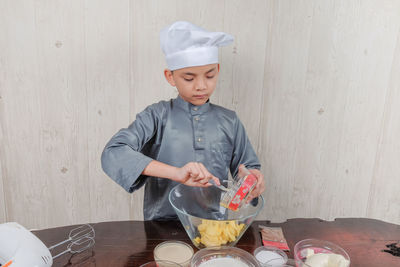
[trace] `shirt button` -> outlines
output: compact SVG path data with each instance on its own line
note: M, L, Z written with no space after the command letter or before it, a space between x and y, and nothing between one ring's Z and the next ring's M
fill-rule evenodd
M196 111L198 110L198 107L194 107L193 110Z
M200 138L198 138L197 141L200 142L203 140Z
M194 117L195 121L199 121L199 117Z

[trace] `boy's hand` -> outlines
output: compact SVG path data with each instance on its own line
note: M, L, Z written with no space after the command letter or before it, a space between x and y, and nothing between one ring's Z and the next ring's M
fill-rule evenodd
M221 185L219 179L210 173L205 167L202 163L194 162L190 162L178 169L177 177L177 181L184 184L190 186L205 187L212 186L209 182L210 179L214 180L214 181L217 185Z
M265 190L265 183L263 174L257 169L249 169L249 170L257 179L257 183L255 187L250 194L246 202L249 203L253 198L257 197L262 194ZM242 163L239 167L239 172L242 172L241 168L245 167Z

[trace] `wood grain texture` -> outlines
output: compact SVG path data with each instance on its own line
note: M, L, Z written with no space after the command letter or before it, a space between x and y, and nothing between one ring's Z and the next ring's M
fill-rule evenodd
M5 107L4 103L5 87L5 57L3 53L0 53L0 149L0 166L0 223L7 221L6 212L6 206L7 208L6 200L4 192L4 177L6 162L5 145L6 147L5 132L5 127L4 122L5 118L4 116L5 112L4 111ZM6 18L4 15L4 11L7 6L5 2L0 2L0 32L6 32L7 26L6 22ZM4 42L0 42L0 48L3 52L5 48Z
M400 154L400 145L398 139L400 135L400 71L400 30L397 37L397 43L392 66L388 88L388 92L385 99L385 106L384 115L380 131L380 137L372 181L370 189L369 199L367 212L367 216L386 218L386 217L395 218L400 218L400 185L399 180L400 166L399 162Z
M279 224L273 224L267 221L254 221L235 246L252 254L256 248L262 245L261 237L258 226L262 225L270 227L281 227L290 250L287 254L289 258L293 259L294 246L298 241L310 238L324 240L335 243L344 249L349 255L352 266L374 267L379 266L398 266L399 258L382 251L386 244L392 243L400 239L400 226L377 220L358 218L349 218L326 221L318 219L291 219ZM136 267L147 262L154 260L153 252L155 247L162 242L169 240L178 240L184 242L193 247L195 253L199 250L193 245L180 221L125 221L123 222L108 222L93 224L96 234L96 244L90 251L72 256L68 254L63 255L54 261L54 266L115 266ZM47 245L53 244L60 240L74 227L72 226L49 229L33 232Z
M87 188L87 164L77 164L81 162L87 162L86 152L82 149L87 141L81 137L86 135L86 120L81 119L86 112L83 103L87 99L80 94L85 89L85 79L82 75L83 71L83 27L83 7L76 3L57 1L50 2L10 2L6 12L8 27L6 40L5 67L6 74L5 85L5 132L7 143L5 147L7 167L4 176L4 188L7 201L7 219L35 228L46 227L52 225L68 224L78 221L88 221L89 206L84 207L89 197L82 188Z
M159 31L176 20L187 20L211 30L228 32L236 38L234 44L220 49L221 69L218 86L211 100L215 103L235 110L245 126L250 139L260 158L267 183L265 208L258 218L279 222L292 217L319 217L323 219L342 217L369 217L400 223L400 199L399 195L400 117L400 2L396 0L338 1L271 1L229 1L163 0L75 1L0 1L0 138L0 221L16 221L30 228L43 228L77 223L135 219L142 220L143 189L129 195L102 172L100 156L105 144L119 129L127 127L148 104L176 97L177 91L164 80L163 71L166 66L159 42Z
M105 145L109 140L119 129L127 127L129 122L129 69L130 63L129 56L130 46L129 1L96 1L86 0L85 5L85 63L87 99L86 97L88 134L86 138L87 146L84 150L88 155L89 182L87 192L90 196L90 221L106 221L111 219L120 220L126 220L131 218L130 195L103 172L101 166L100 157Z
M221 75L219 85L215 92L216 103L221 105L227 108L235 110L245 127L254 149L257 150L260 124L262 101L262 89L264 78L264 67L265 49L268 36L267 31L269 16L267 1L248 1L225 1L223 30L234 36L235 40L233 45L221 48ZM257 29L257 35L253 31L248 29ZM242 12L246 10L249 12Z
M361 2L348 1L344 2L332 1L328 2L314 2L307 13L305 7L276 6L276 20L271 28L278 37L267 46L266 70L264 86L267 92L264 102L266 118L262 119L263 129L266 136L263 147L265 152L263 160L267 165L267 176L272 183L266 194L268 204L265 216L274 220L303 216L314 217L316 213L328 219L350 215L363 217L367 215L367 206L385 101L386 90L399 26L398 5L379 5L377 1ZM398 214L391 214L384 219L400 220ZM286 14L280 14L279 10L284 10ZM293 10L295 14L286 12ZM284 5L289 2L279 2Z
M6 213L6 209L7 205L6 206L6 201L4 193L3 179L2 168L2 162L0 159L0 222L4 222L7 221ZM0 145L4 144L3 143L0 137ZM1 158L1 154L0 152L0 156ZM0 130L1 132L1 128Z
M314 3L310 1L298 1L294 3L287 1L274 1L270 5L271 18L269 22L264 71L263 102L261 113L260 132L260 148L259 153L263 165L264 175L266 179L267 188L265 193L266 203L262 216L275 221L283 220L287 216L293 216L289 209L302 209L302 203L296 200L297 195L306 196L301 189L295 186L297 175L295 171L296 153L301 145L297 135L301 126L302 120L301 110L303 103L303 95L306 79L307 65L311 34ZM305 187L307 181L303 181Z

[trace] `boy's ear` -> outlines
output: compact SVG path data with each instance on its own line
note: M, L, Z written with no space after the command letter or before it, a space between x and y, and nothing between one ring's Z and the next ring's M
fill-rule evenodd
M174 80L172 71L168 69L165 69L164 71L164 75L167 81L171 86L175 87L176 85Z
M217 67L218 73L220 70L220 65L219 62Z

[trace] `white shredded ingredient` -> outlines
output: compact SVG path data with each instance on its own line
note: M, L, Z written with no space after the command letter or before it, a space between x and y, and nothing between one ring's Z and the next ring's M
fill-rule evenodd
M275 252L271 251L266 251L265 250L258 252L256 255L256 259L260 262L264 264L267 264L272 266L277 265L281 265L286 263L283 257L279 254Z

